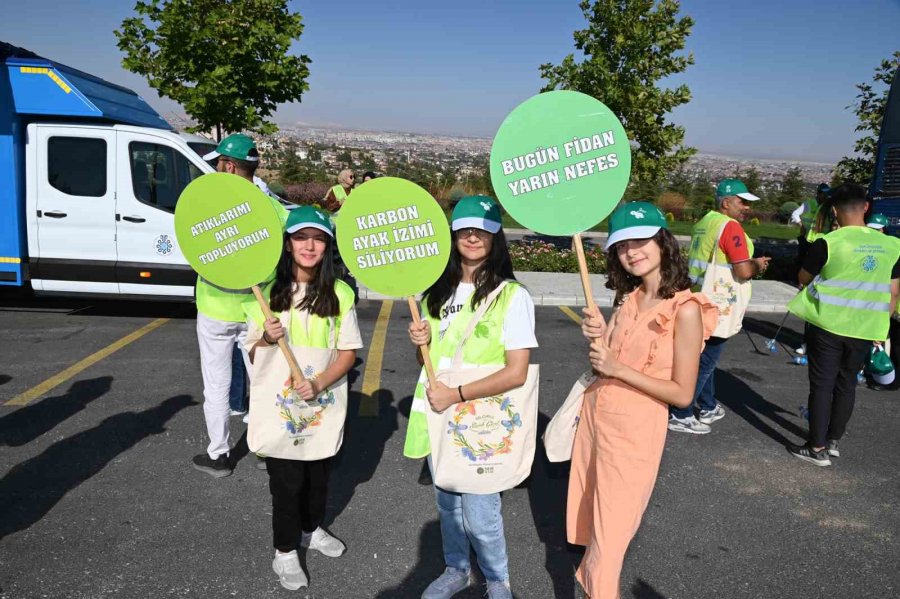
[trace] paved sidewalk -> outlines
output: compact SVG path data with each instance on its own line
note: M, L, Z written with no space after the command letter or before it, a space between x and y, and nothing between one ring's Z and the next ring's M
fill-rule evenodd
M536 305L583 306L585 302L580 277L578 273L555 273L515 272L517 279L527 287ZM748 312L784 312L789 301L797 292L797 288L782 282L763 280L759 280L752 283L752 297ZM600 307L610 307L615 294L605 287L606 277L602 275L590 275L594 299ZM376 293L364 287L360 287L360 299L388 299L387 297Z

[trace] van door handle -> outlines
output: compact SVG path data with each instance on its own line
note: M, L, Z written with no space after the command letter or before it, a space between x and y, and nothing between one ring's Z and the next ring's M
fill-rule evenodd
M58 219L67 217L67 213L65 213L60 211L56 211L46 212L46 211L42 213L45 216Z
M125 216L124 215L123 220L134 223L142 223L146 222L146 219L141 217L133 216Z

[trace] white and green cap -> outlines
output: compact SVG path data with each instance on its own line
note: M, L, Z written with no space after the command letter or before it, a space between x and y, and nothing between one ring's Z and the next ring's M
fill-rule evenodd
M665 217L659 209L651 203L643 201L636 201L620 205L611 215L609 221L609 234L604 249L608 249L618 242L633 239L645 239L653 237L661 229L667 229L668 225Z
M309 205L303 205L293 209L290 213L285 224L285 231L289 234L293 233L303 228L313 228L318 229L326 233L333 238L334 234L333 226L328 213Z
M730 178L720 181L716 189L716 198L720 199L732 196L736 196L744 200L752 202L760 200L759 197L749 192L747 186L739 179Z
M889 222L886 216L879 213L877 213L872 215L867 219L866 223L868 227L873 229L880 230L887 226Z
M254 162L259 161L259 155L254 142L252 138L244 134L237 133L228 136L222 139L215 150L203 156L203 160L208 161L215 159L221 156L225 156L241 160Z
M468 196L460 199L452 212L451 221L451 230L456 231L469 228L478 228L492 233L497 233L502 225L500 209L496 201L487 196Z

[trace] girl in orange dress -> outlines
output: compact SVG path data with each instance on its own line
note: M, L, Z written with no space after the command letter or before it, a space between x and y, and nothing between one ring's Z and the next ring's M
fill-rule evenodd
M667 431L668 405L687 406L692 402L702 344L715 329L719 311L704 295L691 292L687 265L661 211L647 202L632 202L619 207L611 216L607 245L608 287L615 290L617 309L607 326L599 312L584 311L583 332L591 342L589 357L598 379L586 392L573 448L567 510L568 542L588 547L575 576L592 599L619 599L619 581L625 551L637 530L655 484Z

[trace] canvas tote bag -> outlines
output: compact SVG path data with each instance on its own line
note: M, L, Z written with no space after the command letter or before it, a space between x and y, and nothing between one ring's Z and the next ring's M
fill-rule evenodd
M538 403L539 365L529 365L525 385L495 396L474 399L458 403L439 414L428 407L426 411L431 446L435 485L449 492L477 494L490 494L513 488L529 475L535 452ZM482 366L470 368L463 367L463 349L466 342L487 310L505 286L504 281L487 297L475 312L455 352L450 370L441 370L435 375L437 379L452 388L481 379L502 369L502 365Z
M262 456L307 461L318 460L334 456L341 447L348 400L348 385L346 376L308 402L301 400L292 386L290 367L276 345L256 348L251 379L250 416L247 439L249 449ZM337 356L335 322L331 317L328 348L290 346L304 375L310 377L322 372L333 363ZM293 310L288 310L288 323L283 312L281 318L286 330L290 331Z
M571 460L575 436L586 390L597 380L597 376L592 370L582 374L575 383L561 406L549 423L542 437L547 457L550 462L562 462Z
M738 333L742 327L742 321L750 301L751 285L750 280L742 283L735 280L731 268L727 265L717 264L716 257L718 253L719 242L727 222L721 228L705 273L701 291L719 308L719 318L717 326L711 336L723 338L728 338Z

